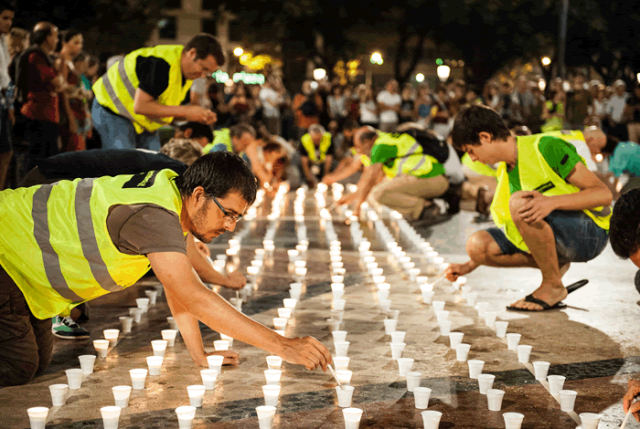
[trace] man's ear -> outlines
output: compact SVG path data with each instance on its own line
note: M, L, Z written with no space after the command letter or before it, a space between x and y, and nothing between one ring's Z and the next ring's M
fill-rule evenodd
M484 131L479 133L479 140L480 144L487 144L492 142L492 135L489 133Z

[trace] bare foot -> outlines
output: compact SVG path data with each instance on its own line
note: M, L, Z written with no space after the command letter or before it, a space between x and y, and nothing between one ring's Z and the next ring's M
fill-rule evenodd
M471 259L467 263L461 264L450 264L446 271L445 270L445 275L448 280L452 282L457 280L459 276L465 275L475 270L478 266Z
M546 284L542 284L537 290L532 293L533 297L545 302L551 307L564 299L568 296L568 292L564 286L555 286ZM541 305L535 303L527 302L524 298L510 305L513 307L527 310L540 311L544 310Z

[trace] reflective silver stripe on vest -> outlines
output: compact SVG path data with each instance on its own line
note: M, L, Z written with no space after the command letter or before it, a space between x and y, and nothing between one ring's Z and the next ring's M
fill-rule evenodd
M412 172L418 170L426 161L426 156L422 156L421 160L409 171Z
M75 197L75 205L76 219L81 246L84 257L89 263L91 271L95 279L100 285L104 289L110 292L114 292L122 290L112 278L103 259L102 258L95 233L91 210L90 202L94 179L88 178L80 181L77 185Z
M60 261L58 255L53 248L50 242L50 231L48 221L48 209L47 204L54 185L42 185L34 194L33 199L32 216L34 224L34 236L42 254L44 267L47 278L54 290L64 298L74 302L81 302L85 300L70 289L61 271Z
M601 217L607 216L611 214L611 208L612 207L608 206L600 210L590 209L586 210L588 211L596 216Z
M415 153L420 147L420 145L416 142L402 157L401 161L398 165L398 169L397 174L402 174L402 167L409 157Z
M133 100L135 99L135 95L136 89L130 79L126 72L124 60L118 61L118 71L120 78L131 98ZM147 120L163 125L167 125L167 122L162 121L153 117L145 116Z
M117 110L119 115L124 116L132 122L136 122L132 115L126 108L122 102L118 97L116 92L113 86L108 77L108 73L105 73L102 78L103 84L105 87L107 93L111 99L115 106Z

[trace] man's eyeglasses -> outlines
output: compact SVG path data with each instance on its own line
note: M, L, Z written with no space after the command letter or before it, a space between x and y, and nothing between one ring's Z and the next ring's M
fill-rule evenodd
M211 196L216 205L220 208L224 215L223 219L227 222L231 223L236 222L237 222L242 219L242 215L233 215L222 206L215 197L216 196Z

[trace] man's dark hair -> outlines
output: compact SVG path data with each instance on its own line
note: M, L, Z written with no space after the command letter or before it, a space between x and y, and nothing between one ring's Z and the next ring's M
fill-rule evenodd
M57 27L53 24L49 22L41 22L35 25L30 38L31 43L35 45L40 45L46 41L46 40L52 33ZM41 27L37 30L35 30L36 27Z
M255 201L257 190L257 182L250 168L239 156L228 152L215 152L204 155L193 163L183 174L175 179L177 187L182 196L191 196L194 190L199 186L203 187L206 194L218 198L224 198L231 192L238 192L249 205Z
M195 48L196 52L196 59L205 59L209 56L213 56L219 67L223 66L226 61L225 55L221 45L217 39L217 38L207 33L200 33L192 38L187 44L184 49L184 53Z
M451 134L452 138L452 143L455 149L460 150L466 145L480 145L479 132L488 132L495 140L506 140L511 134L507 125L499 113L487 106L473 105L462 110L459 114L454 123L453 129Z
M349 119L346 119L344 124L343 126L343 130L350 131L359 128L359 124L358 123L355 119L351 118L347 118Z
M377 137L378 136L377 131L364 131L360 136L361 143L364 143L373 140L375 141Z
M254 128L250 125L241 123L230 127L230 136L238 138L247 133L251 134L251 136L255 138L256 136L256 132Z
M634 254L640 249L640 188L636 188L628 191L619 198L614 206L613 213L610 219L610 224L609 237L614 253L623 259L627 259Z
M0 13L1 13L6 10L8 10L14 12L16 11L16 9L15 5L11 2L6 1L4 0L0 0Z
M206 137L209 142L213 142L214 136L213 132L208 125L197 122L188 122L180 126L179 129L183 132L189 129L193 130L189 138L199 138Z

